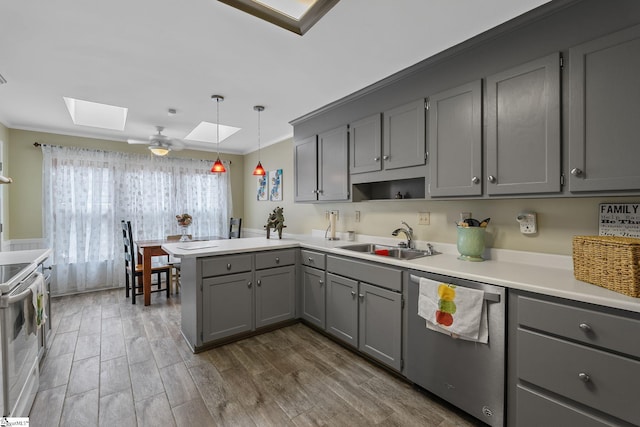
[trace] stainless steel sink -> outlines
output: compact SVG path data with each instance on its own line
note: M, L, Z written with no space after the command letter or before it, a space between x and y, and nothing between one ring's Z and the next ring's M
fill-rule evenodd
M340 247L342 249L363 253L373 254L381 256L385 256L398 259L410 260L413 259L437 254L437 252L406 248L400 248L392 246L367 243L363 243L361 244L356 244Z

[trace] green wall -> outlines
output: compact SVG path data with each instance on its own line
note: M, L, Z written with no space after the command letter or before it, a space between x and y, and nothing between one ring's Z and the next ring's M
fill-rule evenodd
M8 149L5 158L5 173L15 181L9 185L8 197L5 198L5 220L6 224L4 240L39 238L43 237L42 226L42 153L40 148L33 147L34 142L48 144L147 154L151 155L145 145L129 145L124 142L77 137L47 133L9 129L4 141ZM221 155L222 160L231 160L233 209L234 215L243 216L244 158L240 155ZM178 152L172 152L169 156L215 160L215 153L185 150ZM0 141L2 138L2 131L4 127L0 127Z
M391 237L392 230L401 226L403 220L413 227L417 239L432 242L455 243L457 234L454 222L458 220L460 212L471 212L476 219L491 218L488 234L488 246L496 248L569 255L572 253L572 236L577 235L598 235L598 203L618 202L627 203L639 202L640 197L611 197L524 199L434 201L416 200L393 200L352 203L293 204L293 168L292 139L261 149L261 161L266 170L283 168L284 194L282 202L256 201L256 180L251 178L251 173L257 162L257 152L245 156L245 218L242 226L250 228L262 228L270 211L277 205L284 207L286 233L310 233L312 229L324 230L329 225L325 215L326 210L339 210L338 231L354 230L358 233L378 236ZM537 212L539 231L537 235L524 235L519 232L519 225L515 219L518 213L524 210L531 210ZM430 225L418 225L418 212L430 212ZM361 222L355 223L355 211L361 211Z

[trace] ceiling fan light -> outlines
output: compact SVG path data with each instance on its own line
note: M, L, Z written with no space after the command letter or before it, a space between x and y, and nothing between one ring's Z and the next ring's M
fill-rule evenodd
M170 148L162 146L148 146L149 149L152 153L153 154L157 156L164 156L168 154L170 150Z
M218 157L214 163L211 169L211 172L216 173L225 173L226 171L226 169L223 164L219 157Z
M266 173L260 161L259 161L256 167L253 172L253 175L259 176L263 176L267 174Z

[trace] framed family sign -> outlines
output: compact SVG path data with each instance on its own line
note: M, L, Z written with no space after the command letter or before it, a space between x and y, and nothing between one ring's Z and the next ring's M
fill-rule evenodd
M599 205L599 236L616 236L640 238L640 203L604 203Z

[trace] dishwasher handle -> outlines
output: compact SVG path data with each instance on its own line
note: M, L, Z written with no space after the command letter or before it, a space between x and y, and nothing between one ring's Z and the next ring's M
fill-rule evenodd
M501 299L501 295L500 294L488 292L484 291L483 299L488 302L500 303ZM420 281L420 277L412 274L410 276L410 280L414 283L418 285Z

